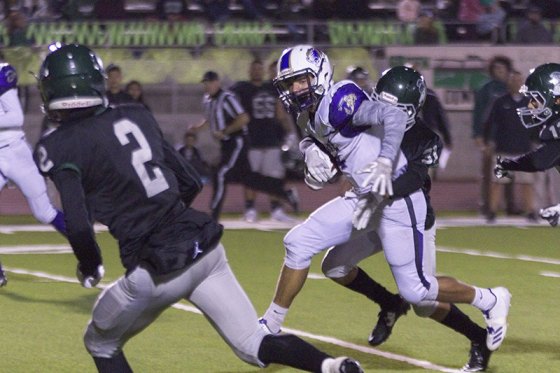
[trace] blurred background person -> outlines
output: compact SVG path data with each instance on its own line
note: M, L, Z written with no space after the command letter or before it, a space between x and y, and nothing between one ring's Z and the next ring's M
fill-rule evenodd
M369 95L371 94L373 88L372 83L370 79L369 73L366 69L362 68L364 67L351 65L346 68L346 79L352 80L356 84Z
M202 180L203 184L208 184L212 172L210 167L207 163L202 157L199 150L196 145L197 141L197 134L193 131L186 131L183 137L183 144L178 150L181 155L193 166L200 175Z
M486 126L485 132L488 146L497 157L506 158L513 158L531 151L534 147L533 140L538 139L539 128L528 129L522 124L517 112L517 108L527 107L530 100L518 91L524 83L524 77L520 72L513 70L507 82L508 92L494 101ZM517 172L510 172L511 178L503 178L499 179L493 176L489 197L489 209L486 220L491 224L495 221L502 197L502 191L507 183L512 189L516 184L521 186L521 196L523 212L529 221L537 222L537 217L535 211L533 188L535 182L534 173ZM507 201L506 205L514 205L514 201Z
M527 9L526 18L520 25L515 38L515 42L521 44L549 44L553 43L553 33L542 23L542 12L540 7L532 5Z
M144 106L147 110L151 111L150 107L147 105L144 99L144 93L142 84L138 81L134 80L130 80L126 85L125 88L125 92L129 95L130 95L134 102L136 102Z
M411 23L416 22L421 10L421 4L419 0L399 0L397 4L396 13L397 19L402 22L407 23Z
M133 103L134 99L122 88L123 76L120 66L114 64L110 64L106 70L107 77L106 84L107 89L106 91L106 95L110 106L113 107L128 103Z
M418 45L421 44L439 44L440 41L439 32L434 23L434 15L430 10L425 10L420 13L416 22L416 26L414 32L414 44Z

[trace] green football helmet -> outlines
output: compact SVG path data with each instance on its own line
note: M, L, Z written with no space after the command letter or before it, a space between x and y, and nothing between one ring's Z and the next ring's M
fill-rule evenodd
M560 64L554 63L546 63L535 68L527 78L525 84L520 88L520 92L530 99L529 106L522 108L518 108L517 112L524 126L529 128L545 124L548 120L560 117Z
M426 98L426 85L423 76L418 72L410 67L402 66L397 66L384 71L381 77L376 84L372 94L373 100L384 102L398 107L408 114L408 119L406 125L407 130L415 124L416 118L424 103Z
M107 106L107 100L105 92L105 84L106 76L102 62L93 51L82 45L71 44L62 46L58 44L50 48L51 52L46 57L41 65L38 77L38 85L44 105L44 110L48 113L54 111L88 108L99 106Z

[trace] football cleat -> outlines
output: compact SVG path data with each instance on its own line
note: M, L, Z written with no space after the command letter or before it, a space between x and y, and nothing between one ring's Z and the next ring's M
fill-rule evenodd
M7 277L1 266L0 267L0 287L2 287L6 285L8 281Z
M249 209L247 209L244 214L244 220L249 223L253 223L257 222L258 218L258 214L256 210L257 209L251 208Z
M286 191L286 195L288 202L295 213L299 212L299 195L297 190L294 186L294 188L291 188Z
M364 372L360 365L357 361L347 357L343 356L338 358L328 359L323 363L322 368L322 373L362 373Z
M483 372L487 369L492 351L489 350L484 342L480 343L472 342L471 347L469 354L469 359L467 363L461 370L461 372Z
M377 346L385 342L389 337L395 324L399 317L406 314L410 308L410 304L399 296L399 301L397 306L393 308L382 308L378 315L378 320L376 325L370 335L368 339L369 344L373 346Z
M297 222L297 219L294 218L285 213L282 208L276 208L278 209L274 209L271 213L271 218L276 221L280 222L293 223Z
M496 296L496 303L490 310L483 312L487 326L487 330L486 345L490 351L495 351L500 347L506 335L507 329L507 317L509 312L511 296L510 292L505 287L490 288L490 292Z

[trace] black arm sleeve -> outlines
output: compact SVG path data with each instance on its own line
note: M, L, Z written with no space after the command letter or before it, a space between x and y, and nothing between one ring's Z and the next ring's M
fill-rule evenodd
M560 165L560 141L550 141L533 151L512 159L504 159L501 163L504 169L514 171L519 171L532 172L543 171L551 168Z
M188 207L202 189L202 182L200 176L196 170L187 162L185 158L168 143L164 141L163 146L165 159L165 163L172 169L178 181L181 198Z
M94 230L89 218L84 191L81 183L80 176L76 171L69 169L63 169L51 175L51 177L59 191L64 212L68 239L80 266L80 270L85 276L94 275L102 261L100 250L95 238Z
M420 162L409 162L407 166L407 170L393 181L393 190L394 194L392 198L395 199L404 197L414 192L422 187L428 175L428 167Z

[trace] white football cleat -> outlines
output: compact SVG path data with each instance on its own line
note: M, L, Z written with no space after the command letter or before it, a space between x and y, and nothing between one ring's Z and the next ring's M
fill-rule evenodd
M510 292L505 287L496 287L489 290L496 296L496 303L490 310L483 312L487 326L487 332L486 343L489 350L494 351L500 347L506 335L507 329L507 317L509 312L511 296Z
M321 372L324 373L364 373L364 372L359 363L354 359L343 356L336 358L329 358L324 360L321 367Z
M257 209L252 208L245 210L244 217L245 221L249 223L255 223L258 219L258 214L256 210Z
M271 213L271 218L276 221L290 223L294 223L298 220L293 217L285 213L283 209L281 208L275 208Z

